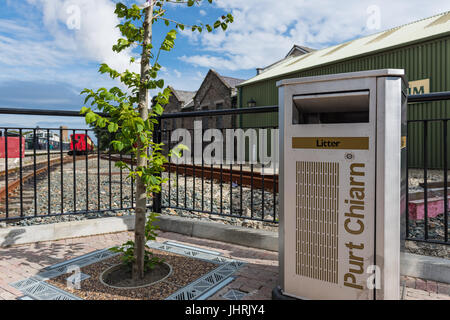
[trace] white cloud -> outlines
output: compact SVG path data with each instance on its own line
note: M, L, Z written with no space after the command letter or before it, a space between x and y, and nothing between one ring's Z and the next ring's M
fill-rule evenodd
M175 69L174 68L173 72L177 78L181 78L182 77L182 73Z
M367 8L373 4L380 8L381 27L379 31L434 15L450 9L450 2L442 0L429 1L425 6L422 0L349 0L344 2L332 0L245 0L217 0L216 7L233 14L235 21L225 33L219 31L209 34L195 35L186 33L192 42L202 48L202 54L182 55L181 60L200 67L215 68L221 70L240 70L266 66L283 57L294 44L308 46L319 49L325 47L361 36L377 32L377 30L368 30L367 25L368 15Z
M78 56L92 61L105 62L113 68L123 71L127 68L134 68L136 71L138 66L129 64L130 56L129 52L125 52L118 54L112 51L112 47L120 36L120 31L115 27L120 22L114 13L115 4L110 0L26 0L31 4L36 6L42 10L44 25L53 37L55 46L59 49L63 50L65 49ZM78 22L79 29L71 29L74 21Z
M165 85L169 85L178 90L196 91L200 85L200 84L203 79L202 73L198 72L180 71L176 69L169 68L165 68L161 70L160 77L165 80Z
M120 36L120 31L115 27L120 22L114 13L115 3L111 0L26 0L27 7L22 3L10 1L6 4L20 10L21 15L14 18L0 19L0 64L2 71L0 75L0 81L4 81L17 79L27 81L48 81L69 83L77 88L92 87L114 83L107 77L97 74L98 65L103 62L120 71L128 69L139 73L139 63L129 64L131 54L129 50L118 54L112 51L112 47ZM73 22L78 19L79 29L72 29Z

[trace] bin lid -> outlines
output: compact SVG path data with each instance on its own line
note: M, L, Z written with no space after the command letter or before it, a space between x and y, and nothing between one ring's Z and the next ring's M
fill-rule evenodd
M319 82L340 80L351 79L365 78L376 77L374 78L383 77L401 77L406 85L408 83L404 69L382 69L378 70L373 70L356 72L325 75L318 76L297 78L289 79L285 79L277 82L277 87L300 84Z

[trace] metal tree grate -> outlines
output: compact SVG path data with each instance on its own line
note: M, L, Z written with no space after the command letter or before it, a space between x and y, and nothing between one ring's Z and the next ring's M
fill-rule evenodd
M219 267L171 295L165 300L195 300L201 297L206 299L206 296L210 296L216 292L214 289L220 288L220 285L228 282L233 274L245 264L244 262L220 256L220 253L211 251L204 250L177 244L172 242L166 242L163 244L153 242L146 243L149 247L190 257L202 260L219 265Z
M219 267L171 295L165 300L193 300L206 298L233 280L232 275L246 263L221 256L221 253L175 243L173 242L167 243L147 242L148 247L200 260L203 260L217 265ZM80 268L110 258L119 254L111 251L107 249L97 251L45 268L35 276L9 284L22 292L24 296L17 299L24 300L83 300L78 297L49 284L45 281L67 273L72 267L76 267ZM80 281L88 279L90 275L79 273ZM73 275L68 275L68 280L73 282Z
M247 294L243 292L236 290L231 290L222 296L222 297L228 300L242 300Z

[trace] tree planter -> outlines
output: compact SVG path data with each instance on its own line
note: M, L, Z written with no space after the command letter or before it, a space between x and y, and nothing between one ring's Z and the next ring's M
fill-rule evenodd
M131 270L127 270L127 267L123 264L117 264L107 269L100 275L99 279L102 284L109 287L117 289L133 289L144 288L158 283L164 280L169 277L172 273L172 266L164 262L163 263L157 264L154 269L146 272L144 279L138 281L134 281L131 277Z

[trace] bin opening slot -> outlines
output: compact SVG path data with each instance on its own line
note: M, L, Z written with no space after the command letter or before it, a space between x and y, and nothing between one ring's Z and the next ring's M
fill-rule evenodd
M369 91L355 91L355 92L303 95L293 97L293 124L335 124L358 123L369 123Z

